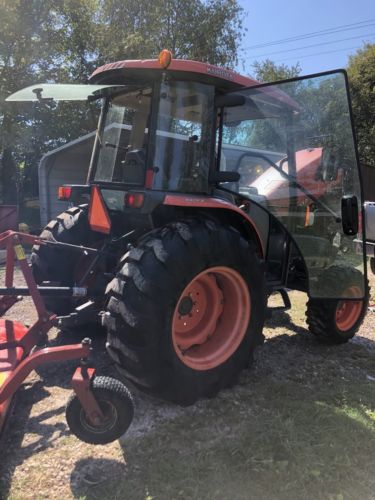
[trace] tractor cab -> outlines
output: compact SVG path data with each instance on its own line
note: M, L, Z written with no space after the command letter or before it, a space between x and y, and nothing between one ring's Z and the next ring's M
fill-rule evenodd
M103 115L103 124L98 136L91 179L92 182L106 182L123 184L127 186L177 192L195 192L204 193L208 191L208 175L214 141L213 130L213 113L214 87L196 82L162 80L146 85L124 89L106 99ZM158 110L156 116L152 116L151 110L157 105Z

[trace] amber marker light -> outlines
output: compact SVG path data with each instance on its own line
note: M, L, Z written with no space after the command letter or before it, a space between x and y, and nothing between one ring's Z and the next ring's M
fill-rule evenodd
M167 69L169 66L172 60L172 52L167 49L163 49L160 53L158 59L158 61L160 65L163 69Z

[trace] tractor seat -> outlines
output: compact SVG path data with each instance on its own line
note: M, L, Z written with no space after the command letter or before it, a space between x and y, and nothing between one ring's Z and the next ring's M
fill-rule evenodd
M4 342L20 341L28 330L21 322L0 319L0 387L8 375L20 362L23 356L23 347L14 347L3 349L1 349L1 344L6 343Z

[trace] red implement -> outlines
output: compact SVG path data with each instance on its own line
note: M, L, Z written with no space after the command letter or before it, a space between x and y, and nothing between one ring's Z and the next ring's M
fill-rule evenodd
M0 248L7 249L7 257L5 281L5 287L0 289L0 317L17 301L17 288L13 287L14 266L17 259L27 285L29 294L34 302L38 315L37 321L29 328L19 322L0 318L0 434L3 429L13 396L29 374L40 365L49 362L57 362L76 359L81 361L82 366L77 369L72 381L72 385L82 409L90 424L94 437L84 437L94 442L105 443L117 438L127 429L117 424L116 433L109 434L107 429L103 427L102 422L104 416L92 389L96 370L87 367L87 362L91 349L91 342L88 338L77 344L46 348L35 350L34 347L46 340L46 335L50 328L56 324L56 315L49 313L46 309L39 289L34 279L21 243L38 244L46 244L37 237L11 231L7 231L0 234ZM132 401L129 397L128 408L132 409Z

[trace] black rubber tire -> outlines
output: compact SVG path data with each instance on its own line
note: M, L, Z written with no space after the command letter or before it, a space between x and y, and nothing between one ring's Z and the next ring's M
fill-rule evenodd
M336 311L340 300L320 299L311 299L307 302L306 319L310 331L321 343L336 344L341 344L350 340L356 333L360 327L363 321L367 311L369 298L369 293L366 292L365 297L362 302L362 309L358 318L349 330L342 330L337 327L336 320ZM334 291L337 296L343 293L344 288L347 288L349 283L362 288L363 280L363 276L361 272L353 268L344 266L334 265L326 270L324 276L324 281L322 281L330 292Z
M112 413L110 420L101 425L96 427L88 421L84 411L78 398L74 393L70 398L66 407L66 419L71 432L82 441L92 444L107 444L116 440L122 436L128 429L132 421L134 414L134 403L130 392L123 383L118 380L108 377L95 377L92 386L92 391L101 409L105 414Z
M72 251L50 246L43 246L35 245L32 250L31 261L34 278L39 285L45 280L52 282L57 286L70 286L74 285L74 274L77 263L81 257L81 254ZM87 216L87 206L82 206L69 209L62 213L54 220L50 221L40 235L44 239L72 244L85 245L89 245L93 240L93 234L89 227ZM70 313L76 305L74 299L70 298L47 298L43 299L48 310L60 315Z
M253 353L257 345L263 342L262 332L266 307L266 299L264 265L256 254L253 243L246 240L233 228L205 219L192 219L167 225L148 234L122 258L120 271L107 287L108 307L102 321L108 332L107 349L122 374L142 389L159 397L185 406L194 403L198 398L214 396L221 388L229 387L236 383L239 373L252 362ZM227 266L237 271L246 281L251 296L251 314L247 331L240 345L231 357L217 367L207 370L194 370L181 361L174 350L171 332L172 318L178 299L189 282L201 272L213 266Z
M370 267L373 274L375 275L375 258L373 257L371 257L370 260Z

